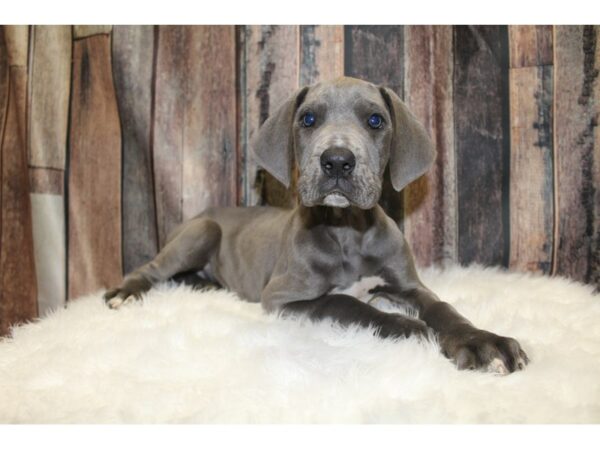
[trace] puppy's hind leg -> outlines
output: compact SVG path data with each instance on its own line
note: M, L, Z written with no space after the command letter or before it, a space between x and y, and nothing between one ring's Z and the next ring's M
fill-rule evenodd
M168 279L179 273L200 270L207 264L211 256L218 250L222 234L220 226L215 222L209 219L198 217L181 226L153 260L137 269L126 276L120 286L106 292L103 297L110 308L117 308L127 301L138 299L155 284Z

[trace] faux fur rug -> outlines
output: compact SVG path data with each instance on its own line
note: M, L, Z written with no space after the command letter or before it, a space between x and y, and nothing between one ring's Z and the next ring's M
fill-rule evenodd
M242 302L226 291L193 292L183 287L165 286L150 292L143 304L132 304L114 312L104 306L100 294L84 297L41 321L14 329L14 337L0 342L0 422L79 422L316 423L439 423L456 422L497 423L600 422L600 296L592 294L592 288L568 281L472 267L422 271L422 278L440 297L453 304L479 327L518 338L533 361L525 371L506 376L459 371L439 353L435 343L420 343L414 340L382 341L367 330L344 330L330 323L316 324L264 315L259 305Z

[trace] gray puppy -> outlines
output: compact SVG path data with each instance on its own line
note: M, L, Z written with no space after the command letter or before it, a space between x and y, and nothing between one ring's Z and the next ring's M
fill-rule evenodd
M410 249L398 227L377 204L381 194L383 173L388 165L394 190L399 191L426 171L434 161L435 153L427 133L392 90L355 79L346 77L297 90L263 125L252 144L257 162L283 184L289 186L294 158L299 168L298 191L301 204L292 210L269 207L211 208L175 229L164 247L152 261L127 275L120 286L107 292L104 297L110 307L116 308L129 299L138 298L154 284L187 272L198 273L203 282L218 284L253 302L260 302L266 311L301 315L314 319L330 318L344 325L355 324L376 327L381 337L424 336L432 332L438 337L443 353L461 369L477 369L506 373L524 368L529 360L518 342L477 328L423 285L417 274ZM379 277L382 283L371 292L417 312L418 318L384 312L349 295L336 293L365 277Z

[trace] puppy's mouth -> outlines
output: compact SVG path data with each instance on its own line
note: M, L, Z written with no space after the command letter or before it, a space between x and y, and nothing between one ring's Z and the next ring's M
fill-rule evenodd
M335 192L328 194L324 197L323 201L323 205L333 207L345 208L350 206L350 202L346 196L338 192Z

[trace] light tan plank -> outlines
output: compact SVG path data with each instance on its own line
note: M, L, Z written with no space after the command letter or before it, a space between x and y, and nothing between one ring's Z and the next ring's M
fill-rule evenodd
M74 39L79 39L96 35L106 34L110 34L112 30L112 25L73 25L73 35Z
M25 25L3 25L5 42L7 51L9 65L14 66L27 67L28 63L28 50L29 30L29 26Z
M30 78L29 149L29 166L59 169L64 169L65 165L67 138L70 86L72 37L70 26L33 26L32 31L32 40Z
M509 32L510 67L515 68L546 65L552 64L553 58L553 41L552 26L526 25L509 25Z

